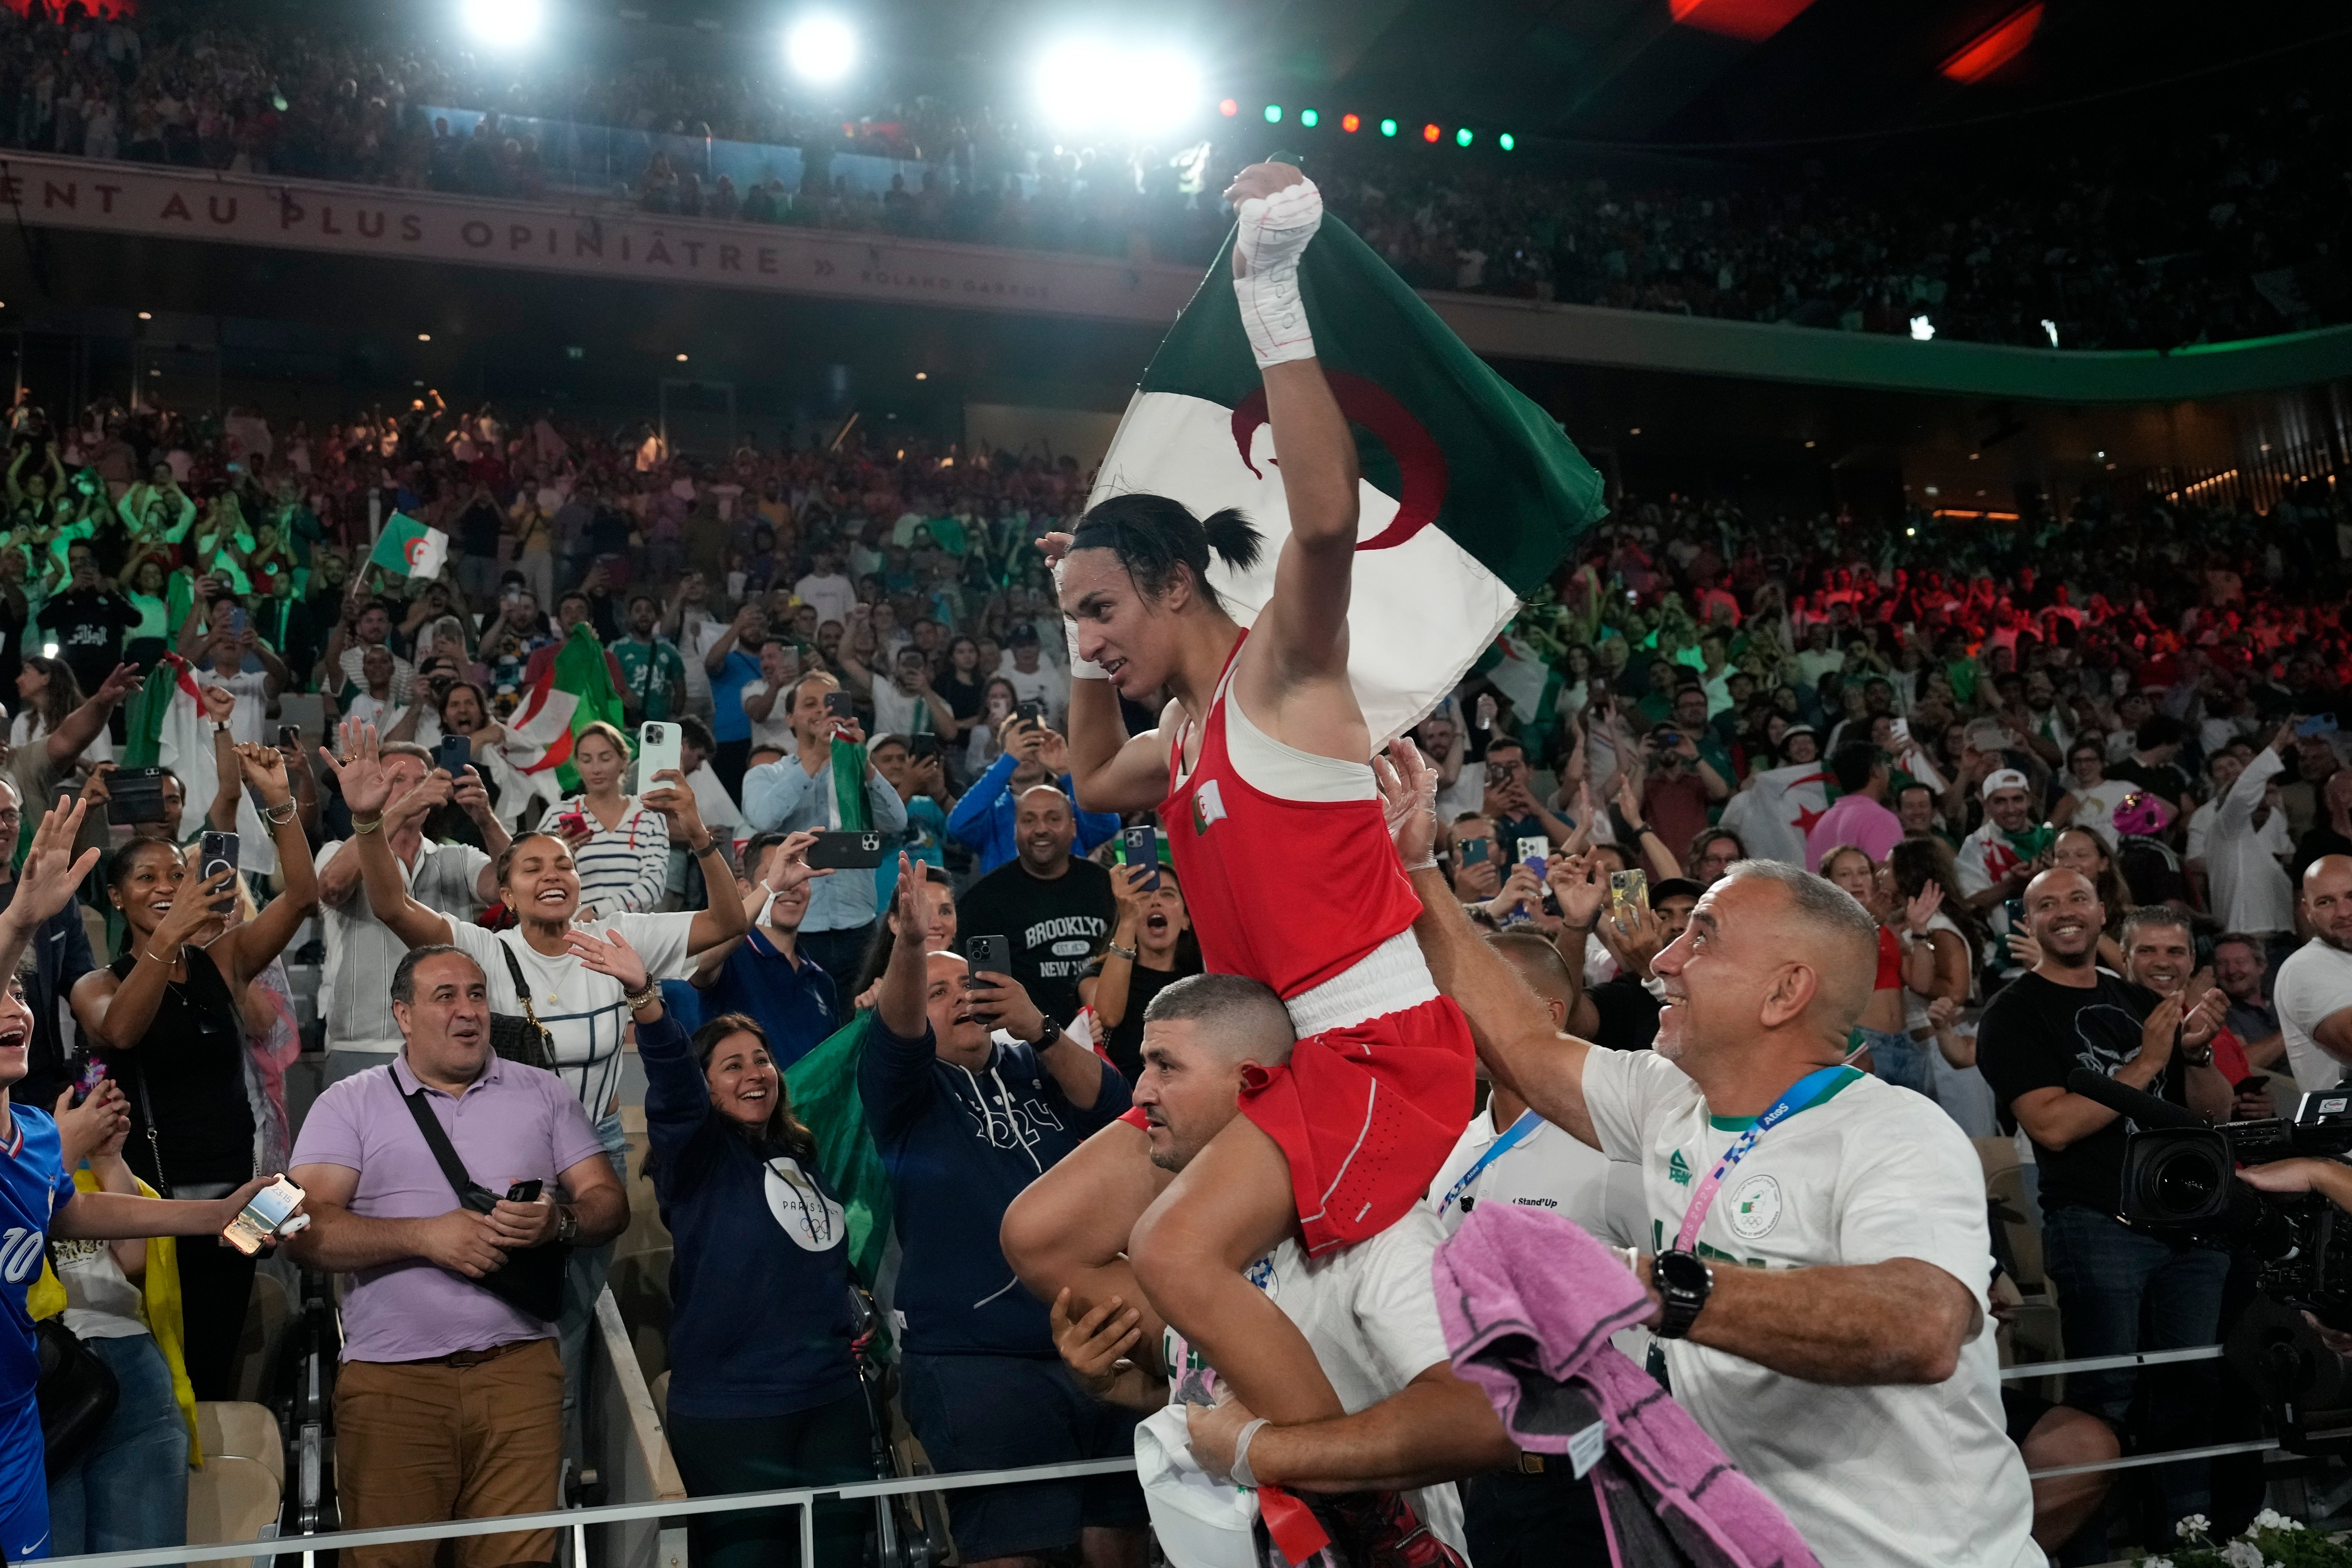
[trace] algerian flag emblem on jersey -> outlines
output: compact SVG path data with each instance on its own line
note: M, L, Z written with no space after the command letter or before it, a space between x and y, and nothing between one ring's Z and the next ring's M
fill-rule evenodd
M1549 416L1477 358L1410 288L1347 227L1327 214L1300 261L1302 292L1320 363L1356 437L1361 476L1360 532L1349 617L1351 680L1377 742L1404 731L1450 691L1581 535L1603 514L1602 482ZM1090 504L1124 492L1165 493L1200 515L1237 507L1268 537L1259 569L1242 578L1213 561L1212 582L1244 626L1268 598L1287 516L1262 385L1232 289L1231 237L1152 361L1107 453Z
M1196 836L1205 834L1209 827L1224 817L1218 781L1213 778L1202 781L1194 793L1193 810Z

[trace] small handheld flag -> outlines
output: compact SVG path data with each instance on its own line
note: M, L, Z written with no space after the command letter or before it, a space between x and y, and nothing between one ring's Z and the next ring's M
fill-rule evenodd
M441 574L448 556L448 535L396 511L387 521L368 562L394 574L414 578L432 578Z

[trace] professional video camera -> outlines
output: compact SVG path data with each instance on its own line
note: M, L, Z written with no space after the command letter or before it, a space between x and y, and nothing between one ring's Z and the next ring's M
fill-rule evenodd
M2235 1168L2295 1157L2338 1158L2352 1151L2352 1090L2305 1093L2294 1116L2209 1125L2191 1111L2079 1068L2069 1077L2069 1089L2119 1111L2138 1126L2126 1144L2120 1218L2135 1228L2247 1247L2261 1262L2259 1289L2274 1301L2310 1311L2331 1328L2352 1329L2352 1219L2315 1193L2282 1195L2261 1193L2236 1179Z

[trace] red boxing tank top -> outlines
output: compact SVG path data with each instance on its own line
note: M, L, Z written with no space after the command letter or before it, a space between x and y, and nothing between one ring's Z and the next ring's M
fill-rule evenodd
M1255 977L1288 1000L1345 972L1385 942L1409 929L1421 911L1421 902L1396 856L1380 799L1314 803L1281 798L1258 790L1242 777L1227 748L1225 713L1238 642L1206 716L1199 760L1189 778L1181 776L1186 734L1180 733L1171 756L1171 791L1160 808L1173 862L1207 971Z

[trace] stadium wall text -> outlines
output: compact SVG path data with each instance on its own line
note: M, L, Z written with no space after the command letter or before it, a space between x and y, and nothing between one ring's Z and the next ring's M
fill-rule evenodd
M1171 321L1202 282L1193 267L934 242L851 232L676 219L622 208L610 211L76 159L0 157L0 207L28 226L452 264L956 310L978 310L1160 326ZM1429 293L1430 303L1475 352L1491 358L1612 365L1771 381L2066 402L2171 402L2309 384L2352 374L2352 326L2163 353L2062 352L1726 321L1473 295Z

